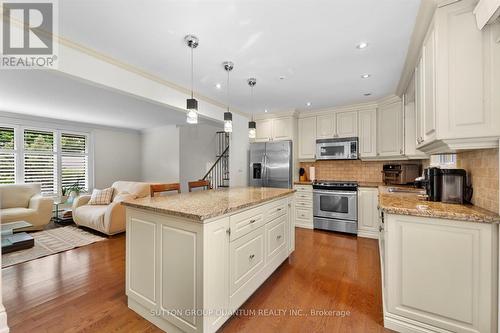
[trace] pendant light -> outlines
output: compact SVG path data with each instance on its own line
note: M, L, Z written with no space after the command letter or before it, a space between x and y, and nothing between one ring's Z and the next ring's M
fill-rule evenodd
M230 105L229 107L230 102L229 95L230 95L229 84L229 77L230 71L232 71L234 67L234 66L233 62L229 61L223 62L223 66L227 73L227 110L224 114L224 132L229 133L233 132L232 131L232 114L230 111Z
M194 85L194 74L193 53L194 49L199 45L199 41L197 37L193 35L187 35L184 39L187 45L191 50L191 98L187 100L187 105L186 107L188 111L186 121L190 124L198 124L198 112L197 114L198 106L198 101L194 97L193 87Z
M256 123L253 119L253 112L251 121L249 121L248 126L248 134L250 139L255 139L256 137ZM249 78L247 81L247 82L251 89L251 102L253 106L253 89L256 84L256 78Z

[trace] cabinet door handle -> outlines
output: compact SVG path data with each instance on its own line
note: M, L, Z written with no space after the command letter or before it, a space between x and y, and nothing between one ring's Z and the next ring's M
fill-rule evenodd
M277 236L277 240L281 239L282 237L283 236L279 235Z
M226 231L226 232L229 236L231 234L231 230L229 227Z
M282 208L278 208L276 211L278 212L282 210Z
M379 232L382 232L384 229L381 224L379 227Z
M256 255L252 254L249 256L249 259L253 259L255 256Z
M251 224L252 224L256 222L256 221L257 220L253 219L248 222Z

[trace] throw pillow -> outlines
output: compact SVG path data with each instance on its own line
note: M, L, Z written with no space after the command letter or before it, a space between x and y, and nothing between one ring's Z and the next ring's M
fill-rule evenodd
M110 205L113 194L114 189L110 187L102 190L94 189L92 193L90 201L87 203L90 205Z

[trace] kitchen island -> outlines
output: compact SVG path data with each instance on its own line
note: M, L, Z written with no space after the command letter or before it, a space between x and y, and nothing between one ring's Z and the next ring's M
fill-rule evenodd
M260 188L249 188L243 187L204 191L125 201L127 220L126 247L126 290L128 307L166 332L215 332L279 266L294 251L294 198L292 189Z

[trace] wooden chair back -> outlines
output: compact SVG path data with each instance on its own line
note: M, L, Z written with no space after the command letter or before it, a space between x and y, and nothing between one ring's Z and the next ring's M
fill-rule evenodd
M171 183L169 184L154 184L150 185L151 198L152 197L154 197L156 193L167 192L172 191L176 191L181 194L180 183Z
M200 188L202 187L207 190L210 188L210 184L208 180L201 180L197 181L193 181L189 182L188 183L189 192L192 192L192 189L196 188Z

